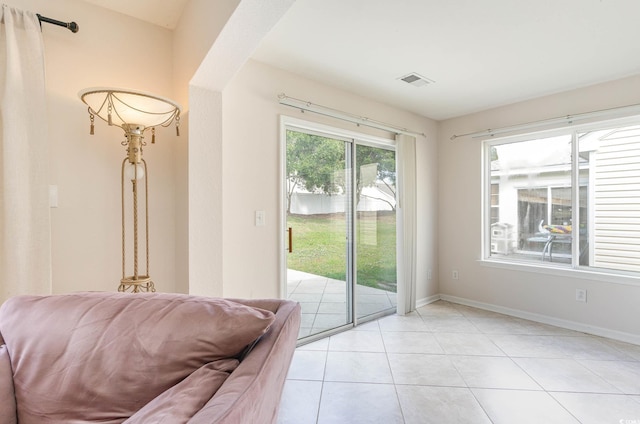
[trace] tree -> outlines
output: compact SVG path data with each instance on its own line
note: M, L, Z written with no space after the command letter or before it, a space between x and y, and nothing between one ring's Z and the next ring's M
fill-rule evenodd
M321 136L288 130L287 135L286 159L287 163L287 213L290 213L291 203L291 198L296 188L300 187L310 192L318 192L330 195L342 192L344 188L344 177L336 174L336 169L344 169L346 151L343 141L331 139Z
M362 196L361 192L364 187L377 186L380 182L386 187L390 194L395 198L396 192L396 169L395 152L391 150L387 150L368 146L358 145L356 148L356 164L359 168L359 172L356 172L356 200ZM369 165L375 165L375 175L366 176L364 170ZM375 198L389 204L393 211L395 209L395 203L388 202L385 198L377 197Z
M346 149L345 142L317 135L295 131L287 130L286 158L287 186L287 213L290 213L292 196L296 189L301 188L309 192L331 195L346 192L346 184L345 177ZM359 168L356 174L356 198L359 198L364 187L375 186L382 182L386 187L390 195L395 196L396 175L395 170L395 151L359 145L356 148L356 164ZM384 199L378 199L389 203L393 210L396 206ZM366 173L365 169L371 169L372 173Z

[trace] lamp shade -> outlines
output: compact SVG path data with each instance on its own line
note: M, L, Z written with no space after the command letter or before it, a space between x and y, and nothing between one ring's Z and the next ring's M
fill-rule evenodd
M85 89L79 92L79 96L83 102L89 106L91 114L97 115L111 125L121 127L133 124L139 125L145 128L161 125L167 126L180 114L181 108L178 104L169 99L137 90L99 87Z

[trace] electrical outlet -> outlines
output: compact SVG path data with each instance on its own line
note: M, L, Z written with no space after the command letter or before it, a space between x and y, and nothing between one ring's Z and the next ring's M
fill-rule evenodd
M457 280L459 279L459 275L458 270L453 270L452 273L452 279Z
M587 301L587 290L585 289L576 289L576 301L586 303Z

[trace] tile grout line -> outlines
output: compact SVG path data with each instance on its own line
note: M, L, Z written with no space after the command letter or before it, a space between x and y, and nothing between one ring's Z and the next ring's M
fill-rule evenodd
M382 329L378 326L380 337L382 342L386 360L389 367L392 382L394 391L400 412L403 423L406 423L405 414L398 392L394 374L391 365L389 357L389 352L387 351L387 347L382 333Z

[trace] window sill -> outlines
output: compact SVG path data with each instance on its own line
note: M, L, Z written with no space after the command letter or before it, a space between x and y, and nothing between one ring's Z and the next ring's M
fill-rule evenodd
M634 276L627 274L604 270L599 270L575 269L565 265L553 265L548 262L543 265L539 264L491 259L482 259L478 261L481 266L542 274L582 279L617 284L636 286L640 286L640 276Z

